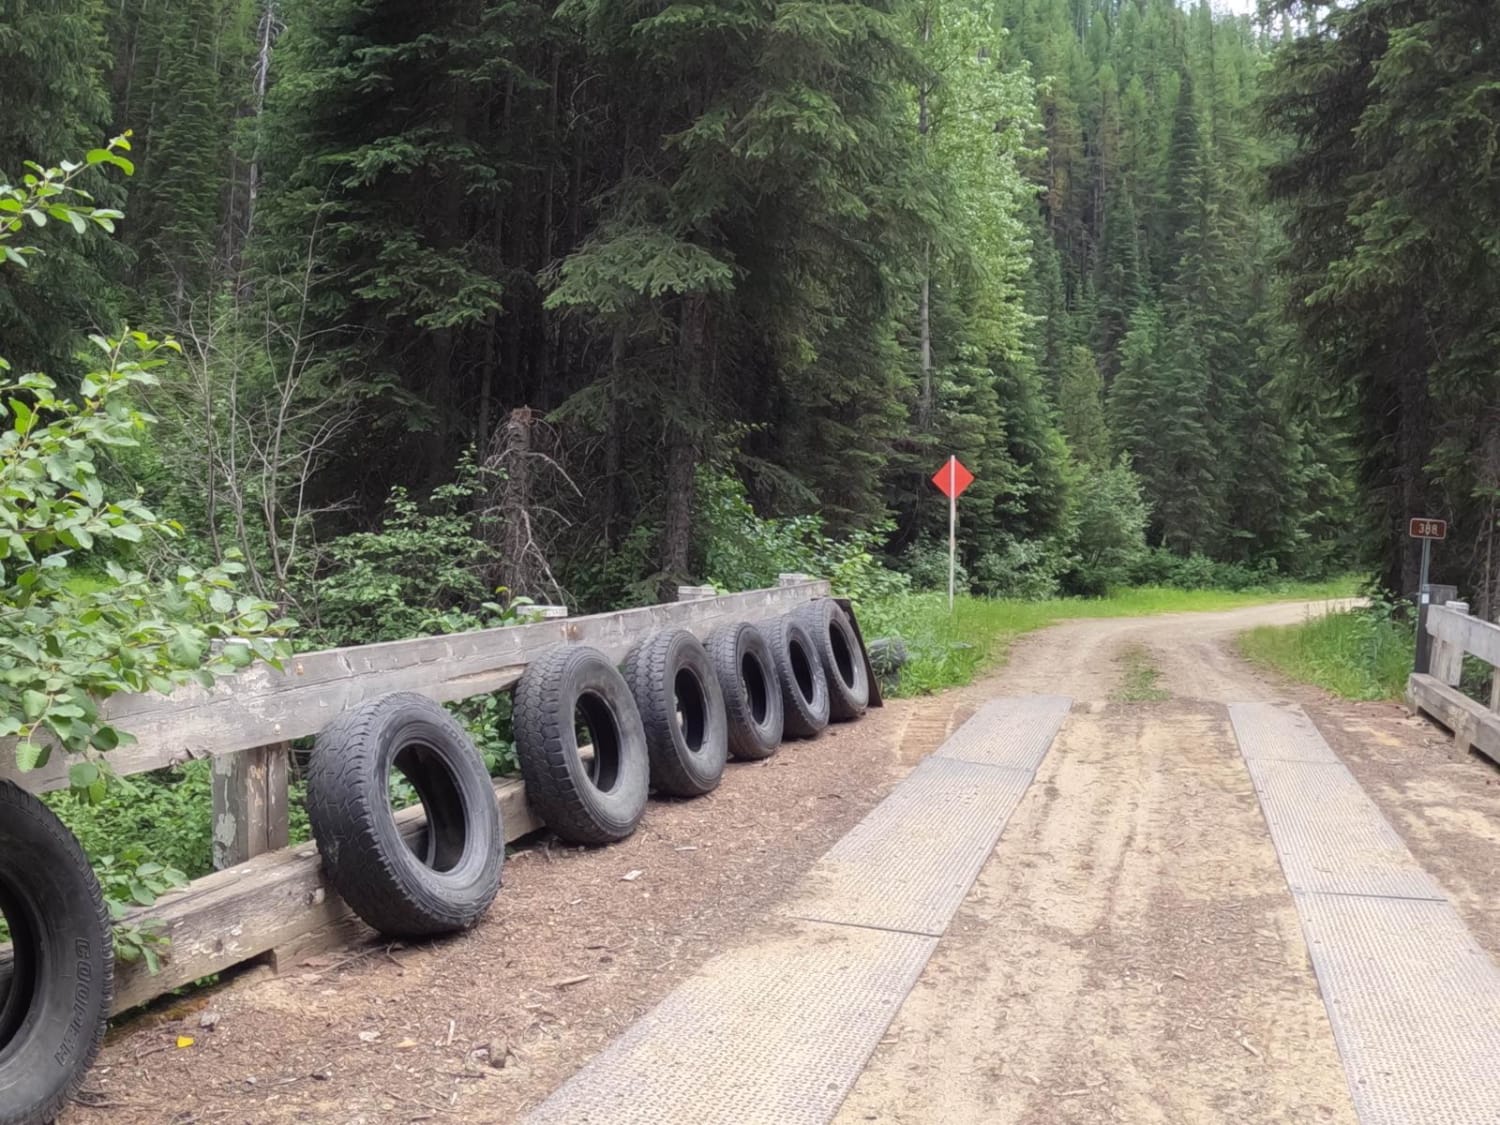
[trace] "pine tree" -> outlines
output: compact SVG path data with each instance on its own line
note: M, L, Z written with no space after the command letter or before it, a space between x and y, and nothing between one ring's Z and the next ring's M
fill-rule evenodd
M136 302L169 301L177 320L188 300L204 300L230 249L227 209L237 173L232 154L238 108L249 95L249 65L257 6L240 0L126 0L111 12L110 37L116 51L113 99L117 119L135 132L136 175L130 186L126 242L135 255L130 274Z
M1279 48L1271 79L1267 110L1285 145L1271 173L1272 194L1287 208L1289 238L1282 266L1289 281L1286 308L1312 369L1347 408L1358 450L1360 482L1369 509L1370 543L1389 589L1409 594L1417 581L1417 552L1403 534L1408 516L1448 516L1461 537L1448 543L1436 575L1457 582L1495 609L1494 499L1500 482L1494 435L1500 431L1500 341L1491 327L1500 290L1500 246L1493 236L1500 214L1500 182L1492 158L1495 114L1485 109L1500 71L1500 7L1461 0L1390 0L1349 6L1323 5L1309 11L1304 31Z
M1098 293L1098 351L1108 375L1112 375L1118 364L1117 352L1132 316L1146 296L1139 246L1139 234L1136 214L1128 182L1118 185L1108 204L1102 238L1099 272L1096 288Z
M51 166L64 159L77 159L108 139L110 111L104 80L109 68L104 32L105 5L99 0L61 0L41 6L28 0L0 0L0 163L0 180L18 183L28 161ZM30 260L30 269L9 271L0 287L0 333L6 357L17 371L44 370L61 378L73 367L73 352L86 329L112 327L111 277L119 265L114 243L74 238L71 231L38 233L34 242L43 253ZM114 206L121 195L104 177L90 172L79 180L80 187L94 194L100 206Z
M1058 393L1058 413L1060 425L1074 456L1085 465L1100 467L1108 465L1112 459L1111 439L1105 423L1103 404L1103 385L1093 353L1087 347L1075 346L1070 349Z
M405 481L428 486L449 472L462 446L491 435L476 431L475 419L496 416L483 391L500 362L490 331L514 280L504 261L521 236L509 228L508 187L525 172L521 157L508 150L516 141L496 131L511 100L535 110L535 92L512 38L527 33L531 12L522 7L456 0L416 8L389 0L300 1L286 6L287 30L278 49L278 78L269 100L265 130L268 196L259 251L263 268L279 272L305 256L309 241L318 246L315 328L340 346L328 359L360 369L375 394L389 392L365 438L384 454L373 463L406 462ZM371 497L383 498L393 479L367 476L367 449L348 450ZM522 117L511 104L512 127Z

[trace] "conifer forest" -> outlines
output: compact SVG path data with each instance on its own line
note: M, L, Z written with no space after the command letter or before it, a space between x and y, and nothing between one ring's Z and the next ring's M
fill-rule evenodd
M1229 585L1367 571L1397 595L1417 584L1411 515L1451 521L1435 570L1493 618L1500 593L1500 6L1468 0L702 0L0 0L0 183L124 140L123 156L77 173L97 205L122 212L115 237L56 221L25 232L40 253L0 272L0 349L14 374L41 370L76 391L87 336L136 329L179 346L138 391L150 437L117 451L106 470L183 529L173 548L199 568L243 559L243 585L328 644L380 640L444 628L518 594L588 610L648 602L680 581L746 588L793 568L928 585L946 581L947 507L928 477L952 453L978 478L960 503L960 581L975 593L1012 597L1097 594L1125 584Z

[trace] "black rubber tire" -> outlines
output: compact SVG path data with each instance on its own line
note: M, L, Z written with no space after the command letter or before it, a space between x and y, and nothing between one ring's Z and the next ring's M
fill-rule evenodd
M665 629L649 636L630 651L621 670L640 712L648 750L651 782L660 792L679 797L696 797L710 792L720 784L727 760L727 722L723 693L705 648L695 635L684 629Z
M762 627L771 651L783 702L785 737L813 738L822 732L829 724L829 700L827 680L811 637L803 624L791 613L765 622Z
M113 988L114 955L110 922L100 887L78 842L45 805L10 782L0 782L0 907L12 930L13 959L0 1003L0 1125L50 1122L78 1087L97 1054L104 1035Z
M341 896L360 918L383 935L401 938L428 937L470 928L484 915L500 888L505 843L498 804L485 764L469 738L442 706L418 693L396 693L372 700L343 714L317 736L307 771L307 810L326 874ZM409 841L403 838L390 803L391 770L399 770L416 790L428 815L427 830Z
M644 813L649 787L649 756L640 713L625 679L603 654L590 647L564 645L551 650L529 664L515 688L512 717L518 760L526 784L528 801L560 839L576 844L601 845L625 839L634 831ZM574 717L581 710L596 752L588 765L580 757Z
M843 722L859 719L869 707L870 685L859 641L845 611L832 598L819 598L799 608L793 613L808 631L823 667L828 686L830 720Z
M784 706L774 663L769 646L761 630L747 621L720 626L711 633L705 646L721 687L726 712L729 753L739 760L759 760L771 757L780 746L783 736Z

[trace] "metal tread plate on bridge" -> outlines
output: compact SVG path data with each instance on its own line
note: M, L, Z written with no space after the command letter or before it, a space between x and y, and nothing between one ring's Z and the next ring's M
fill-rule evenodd
M1230 705L1228 710L1243 757L1247 762L1262 761L1297 761L1336 764L1340 761L1305 713L1300 710L1269 703L1240 703Z
M713 959L552 1094L526 1121L535 1125L823 1125L832 1118L935 948L936 938L808 922L786 923L781 934Z
M1491 1125L1500 1120L1500 971L1473 939L1450 903L1345 895L1303 894L1294 896L1361 1125Z
M1385 818L1303 714L1266 705L1231 706L1231 719L1293 897L1361 1125L1496 1125L1500 1112L1500 971L1473 939L1439 886L1422 870Z
M1443 889L1418 863L1402 840L1345 766L1338 762L1263 759L1246 762L1288 884L1293 892L1379 896L1447 901Z
M934 757L1032 771L1037 769L1072 707L1072 698L1058 695L998 698L987 702L935 752Z
M1044 697L1047 702L1032 710L987 705L917 767L866 818L830 849L801 882L782 912L792 917L941 936L993 849L1072 703L1064 697ZM981 755L987 734L995 739L994 761L1018 761L1022 766L987 764L949 755L948 750Z

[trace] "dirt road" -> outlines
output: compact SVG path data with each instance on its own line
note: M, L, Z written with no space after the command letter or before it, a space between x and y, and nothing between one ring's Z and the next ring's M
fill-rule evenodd
M984 694L1066 693L1083 702L1058 738L980 879L846 1104L839 1122L1090 1122L1353 1121L1345 1079L1302 943L1299 923L1220 702L1269 698L1275 690L1234 655L1229 639L1251 624L1295 622L1309 609L1278 606L1220 614L1068 623L1026 638L1015 648L1009 667L977 689ZM1112 704L1126 655L1157 668L1167 703Z
M512 1122L715 953L757 941L757 927L800 875L984 698L1040 692L1072 694L1078 702L987 866L840 1114L839 1122L1353 1121L1351 1103L1290 897L1225 717L1224 703L1279 698L1301 703L1426 868L1450 891L1480 943L1500 954L1500 907L1485 885L1500 861L1500 774L1477 759L1450 759L1443 738L1393 705L1344 705L1254 672L1236 656L1231 637L1254 624L1295 622L1325 605L1265 606L1226 613L1066 623L1022 639L1005 669L964 691L896 706L762 763L734 768L721 791L703 802L654 803L642 832L622 846L592 851L533 848L511 863L501 904L474 934L425 948L350 951L274 979L248 978L120 1029L92 1081L97 1109L75 1108L67 1122ZM1155 666L1165 701L1112 703L1128 663Z
M1275 681L1244 664L1231 640L1256 624L1291 624L1326 607L1291 605L1212 614L1067 623L1022 639L1006 669L972 689L976 697L1062 691L1088 703L1076 708L978 882L837 1118L838 1124L1128 1122L1352 1122L1352 1104L1296 914L1221 704L1282 698L1303 705L1422 863L1449 889L1475 936L1497 957L1499 912L1485 880L1500 860L1500 773L1480 758L1452 758L1440 734L1394 705L1337 703L1310 689ZM1127 660L1154 666L1169 701L1139 704L1111 703Z

